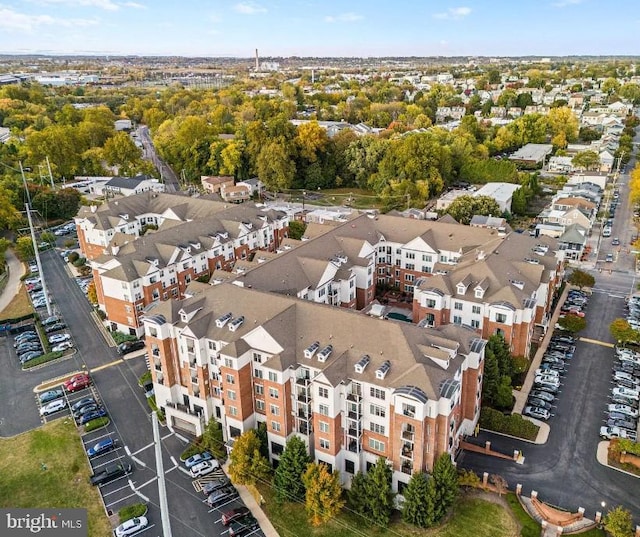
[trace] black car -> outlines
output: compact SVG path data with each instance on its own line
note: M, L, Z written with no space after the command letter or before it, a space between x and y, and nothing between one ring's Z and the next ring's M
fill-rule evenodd
M527 401L527 405L536 407L543 408L550 411L552 407L551 403L539 398L533 397L530 396Z
M208 497L212 493L218 490L229 486L230 482L227 478L217 478L213 480L204 484L203 489L203 493Z
M122 462L120 463L110 464L106 466L92 476L90 478L90 483L95 486L104 484L126 475L132 472L132 465L127 462Z
M229 529L229 537L239 537L259 528L259 525L256 519L252 515L248 515L231 523Z
M552 394L557 394L559 390L559 387L554 386L546 384L535 384L534 382L534 385L535 389L541 391Z
M143 349L145 346L145 342L141 340L136 340L134 341L126 341L122 343L118 346L118 354L122 355L139 350Z
M227 502L238 496L237 490L233 487L226 487L212 493L208 496L207 500L207 504L211 507L215 507Z
M77 419L81 418L83 416L88 413L97 411L102 407L96 403L92 403L94 404L89 404L81 407L73 413L74 418Z

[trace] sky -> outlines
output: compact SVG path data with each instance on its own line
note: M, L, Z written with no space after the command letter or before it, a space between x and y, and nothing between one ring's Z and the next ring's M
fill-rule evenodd
M640 13L634 0L241 0L0 0L0 53L17 54L26 53L59 54L221 56L251 57L257 47L261 57L294 56L493 56L640 55Z

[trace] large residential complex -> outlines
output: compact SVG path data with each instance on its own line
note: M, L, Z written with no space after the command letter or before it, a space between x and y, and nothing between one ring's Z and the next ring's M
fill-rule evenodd
M366 471L383 454L393 463L393 487L400 492L414 471L431 471L436 457L444 451L455 455L461 435L473 433L479 415L485 342L470 328L450 325L431 330L406 323L376 319L353 311L225 283L213 287L195 282L186 291L187 299L154 303L143 319L157 404L164 409L169 425L198 435L211 417L221 421L227 442L261 422L266 425L271 460L277 460L291 434L297 434L307 442L312 457L340 471L345 485L358 470Z

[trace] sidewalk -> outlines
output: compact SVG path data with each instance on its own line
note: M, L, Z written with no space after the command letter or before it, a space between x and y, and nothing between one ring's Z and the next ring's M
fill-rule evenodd
M20 277L25 273L25 268L21 261L19 261L12 249L7 249L5 256L7 267L9 274L7 282L5 287L0 295L0 313L8 306L19 291L21 283Z
M279 535L250 491L243 485L234 484L243 502L249 509L260 525L263 534L267 537L279 537ZM229 459L223 466L223 469L228 476Z

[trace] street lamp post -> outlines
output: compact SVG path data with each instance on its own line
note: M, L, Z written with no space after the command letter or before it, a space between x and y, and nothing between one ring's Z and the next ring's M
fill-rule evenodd
M304 214L305 207L305 203L306 191L303 191L302 194L302 210Z

